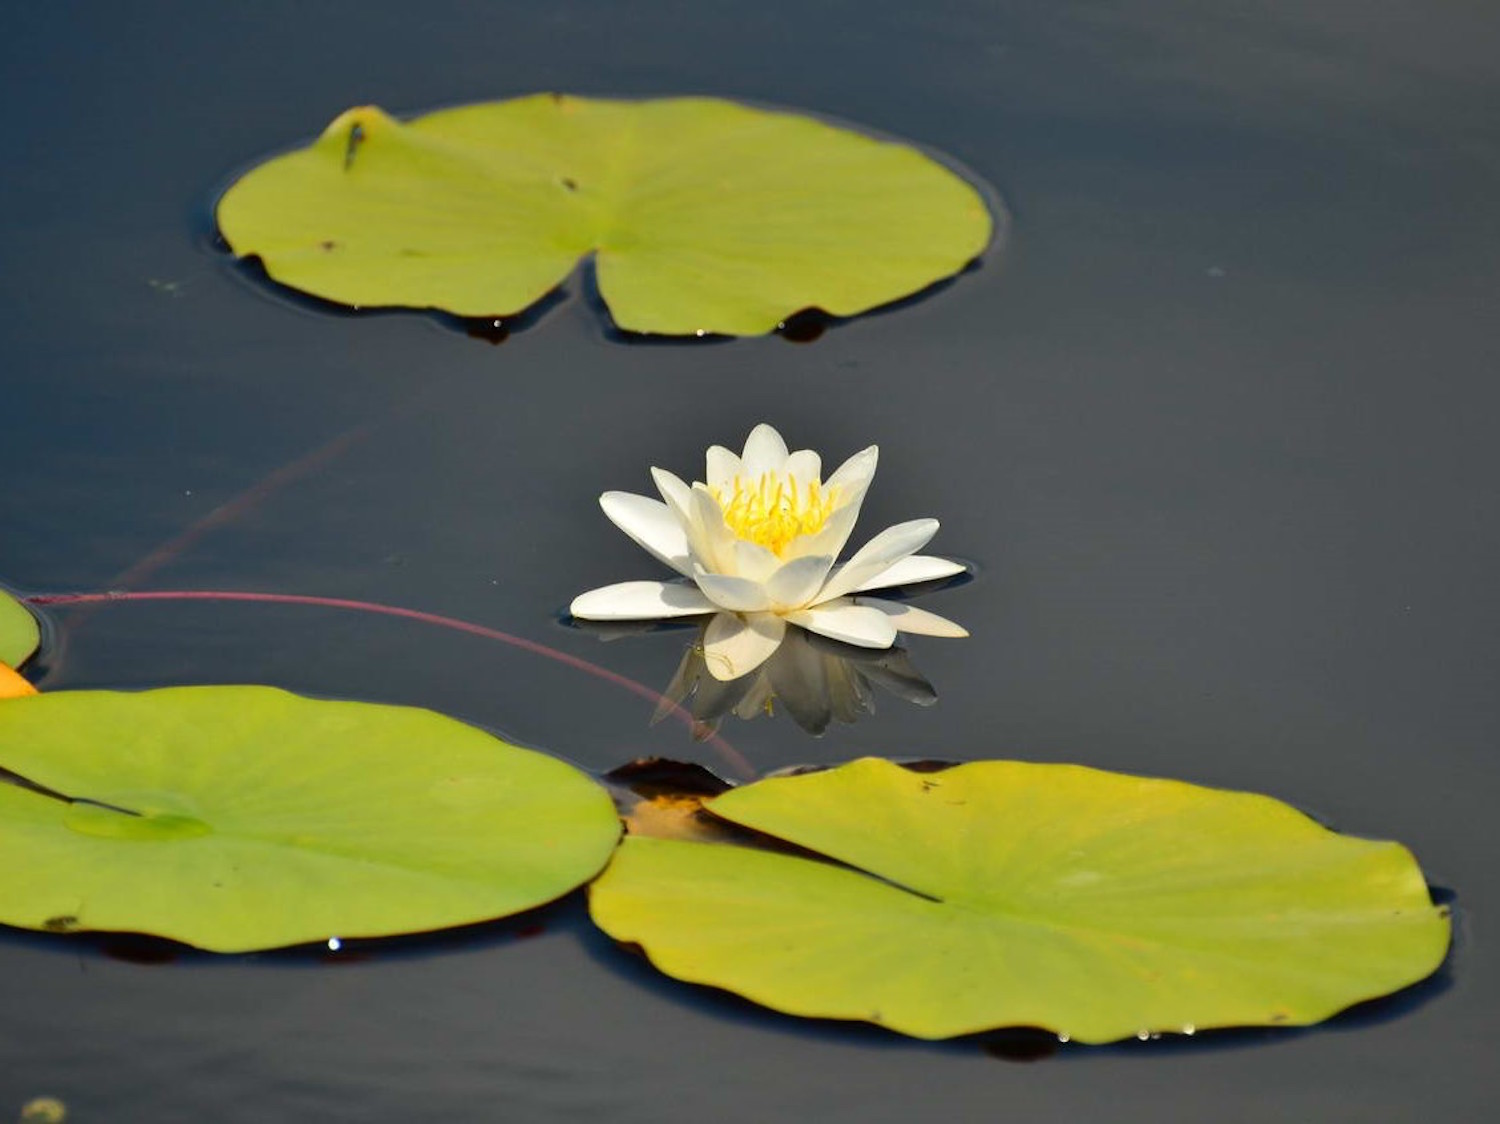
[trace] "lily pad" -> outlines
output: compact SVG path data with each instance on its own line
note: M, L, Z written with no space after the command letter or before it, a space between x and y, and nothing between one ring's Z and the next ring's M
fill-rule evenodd
M804 1016L867 1020L919 1038L942 1038L1003 1026L1036 1026L1083 1043L1226 1026L1308 1024L1426 977L1441 964L1450 938L1447 911L1434 906L1414 858L1400 845L1341 836L1272 798L1066 766L988 760L922 773L878 759L863 759L830 771L762 780L703 802L714 815L824 856L828 861L743 846L631 835L590 891L592 917L616 940L638 944L667 975L731 990L769 1007Z
M416 708L309 700L270 687L169 688L141 693L63 692L9 701L0 707L0 765L36 787L0 784L0 922L35 930L145 931L216 952L238 952L307 942L432 930L505 916L556 899L597 873L614 847L621 827L608 794L588 777L560 760L513 746L452 719Z
M293 288L351 306L436 308L463 316L507 316L523 311L565 280L583 256L594 254L599 291L618 327L639 333L748 335L766 333L807 307L846 317L909 296L961 270L987 247L994 223L981 194L960 177L911 146L881 141L800 115L762 110L711 97L624 101L544 94L437 111L403 123L368 105L340 114L311 145L262 163L230 187L217 206L218 225L236 255L259 257L270 277Z
M40 643L40 633L36 619L25 607L0 588L0 662L12 668L17 668L35 652Z

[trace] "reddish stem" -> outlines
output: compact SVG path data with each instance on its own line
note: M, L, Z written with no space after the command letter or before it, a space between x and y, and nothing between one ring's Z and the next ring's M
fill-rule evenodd
M373 424L366 424L346 431L305 455L276 469L254 485L214 508L183 531L159 546L108 582L112 589L126 589L142 583L159 569L178 558L214 529L231 524L277 491L318 468L334 460L350 447L367 437L373 428Z
M301 605L365 612L406 619L492 639L563 664L621 687L655 704L668 700L650 687L579 657L526 638L459 619L412 609L356 600L305 595L234 591L111 591L98 593L44 594L28 596L22 599L38 606L63 606L136 601L189 601L244 602ZM713 733L705 740L742 779L752 778L756 774L748 760L720 735ZM673 702L670 711L691 728L696 724L693 715Z

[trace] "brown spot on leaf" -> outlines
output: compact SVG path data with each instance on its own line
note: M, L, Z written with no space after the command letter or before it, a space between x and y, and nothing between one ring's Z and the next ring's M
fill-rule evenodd
M346 172L351 168L358 148L365 141L365 133L362 125L356 121L350 128L346 148L343 167Z

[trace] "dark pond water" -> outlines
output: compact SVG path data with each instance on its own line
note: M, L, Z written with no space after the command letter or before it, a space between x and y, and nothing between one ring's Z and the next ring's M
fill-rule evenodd
M1478 1120L1494 1107L1500 976L1488 965L1497 840L1495 308L1500 174L1494 4L1272 0L1256 5L1142 3L494 4L10 5L0 23L6 173L0 179L0 457L5 479L0 577L26 591L99 590L224 503L236 506L139 580L142 588L255 590L362 599L448 614L543 642L649 684L665 684L681 653L681 633L606 644L555 621L575 592L657 571L594 507L603 489L646 490L650 463L693 474L709 441L736 443L761 419L833 459L878 441L883 459L861 526L932 514L944 522L935 549L975 560L978 579L927 602L971 627L973 639L911 644L942 699L930 710L887 699L875 718L813 740L785 721L734 722L723 732L758 768L875 754L1068 761L1273 793L1356 833L1402 839L1458 901L1458 945L1440 981L1316 1029L1064 1051L1028 1066L1000 1059L973 1041L924 1046L873 1029L802 1023L661 980L591 930L576 897L523 922L326 963L310 954L142 963L56 938L0 936L0 1120L42 1092L64 1098L81 1121L728 1120ZM419 315L337 316L276 295L213 248L210 202L236 169L366 100L399 112L543 89L634 95L703 91L817 110L935 146L1002 190L1017 220L1007 249L928 301L836 327L810 345L769 338L706 346L624 344L609 336L581 287L498 347ZM643 753L721 763L620 688L497 643L408 622L299 607L159 602L53 614L45 688L242 681L435 707L601 770Z

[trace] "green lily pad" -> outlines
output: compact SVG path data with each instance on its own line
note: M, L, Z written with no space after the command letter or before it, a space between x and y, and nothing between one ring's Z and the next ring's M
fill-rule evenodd
M1450 936L1446 911L1433 905L1417 863L1401 845L1340 836L1272 798L1065 766L988 760L922 773L872 758L829 771L763 780L704 801L713 815L827 857L828 862L752 847L631 835L589 892L592 917L614 939L639 944L662 972L737 992L763 1005L802 1016L869 1020L918 1038L941 1038L1003 1026L1037 1026L1083 1043L1224 1026L1309 1024L1430 975L1443 960Z
M588 777L560 760L512 746L450 718L415 708L310 700L264 686L169 688L141 693L59 692L0 704L0 765L55 796L0 783L0 922L29 929L141 931L219 952L238 952L307 942L431 930L501 917L556 899L597 873L614 849L620 826L608 794Z
M17 668L35 652L40 643L40 633L36 619L27 609L0 588L0 662L12 668Z
M218 226L236 255L258 257L273 280L351 306L436 308L464 316L506 316L525 310L566 279L584 255L594 254L599 288L617 326L632 332L674 334L763 334L806 307L846 317L911 295L964 268L990 241L994 221L975 188L913 147L878 140L795 114L765 111L710 97L628 102L543 94L438 111L401 123L373 106L350 109L335 119L312 145L262 163L232 185L217 205Z

